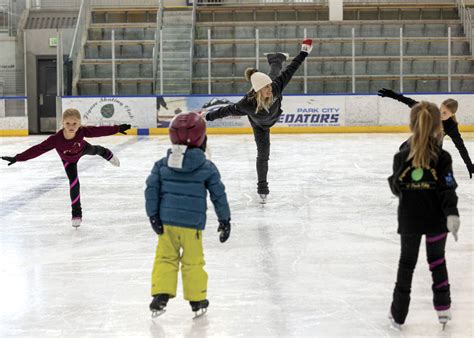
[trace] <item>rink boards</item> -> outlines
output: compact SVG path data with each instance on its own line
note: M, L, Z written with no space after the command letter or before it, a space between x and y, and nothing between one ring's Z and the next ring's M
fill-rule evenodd
M375 95L335 95L285 95L282 102L282 115L272 130L273 133L359 133L382 132L408 132L409 107L397 101ZM125 123L131 124L133 129L129 134L147 135L166 134L170 122L177 113L189 111L214 111L226 105L237 103L243 96L237 95L214 96L210 95L192 95L186 96L167 95L163 96L117 96L91 97L79 96L62 98L58 114L68 108L76 108L81 112L83 125L111 125ZM425 94L406 94L418 101L426 100L439 104L447 98L455 98L459 103L457 118L462 132L474 131L474 93L429 93ZM28 117L26 112L21 116L10 116L5 104L11 101L0 98L0 136L17 136L28 135ZM207 123L209 134L239 134L252 132L247 116L231 116ZM60 129L60 116L57 116L57 128Z

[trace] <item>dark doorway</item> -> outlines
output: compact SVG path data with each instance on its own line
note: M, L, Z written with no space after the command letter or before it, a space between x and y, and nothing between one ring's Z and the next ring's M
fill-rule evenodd
M49 59L37 59L38 91L38 128L40 133L54 133L56 130L56 104L57 86L56 59L47 58Z

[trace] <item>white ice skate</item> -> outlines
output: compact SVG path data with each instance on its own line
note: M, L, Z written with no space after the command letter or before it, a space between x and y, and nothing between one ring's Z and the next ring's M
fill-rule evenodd
M111 159L109 161L112 165L118 167L120 166L120 162L118 158L114 155L113 155Z
M73 217L72 220L72 226L77 229L81 224L82 220L82 218L80 217Z
M397 323L394 319L391 313L392 312L389 312L388 317L389 321L390 319L391 328L397 331L401 331L402 329L402 324Z
M438 319L439 319L439 323L442 324L442 330L445 330L446 325L448 322L448 321L452 319L452 317L451 310L449 309L441 311L437 311Z

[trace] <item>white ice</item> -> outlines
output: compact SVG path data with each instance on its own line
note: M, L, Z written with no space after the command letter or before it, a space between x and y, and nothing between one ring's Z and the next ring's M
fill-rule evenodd
M450 140L445 139L445 148L452 154L462 223L457 244L449 235L447 246L447 262L452 292L453 319L442 332L432 305L431 281L423 243L414 277L410 312L401 332L392 331L387 318L399 257L399 240L396 215L397 199L390 194L386 178L390 175L393 155L407 134L353 134L279 135L273 134L269 180L271 192L267 206L259 205L256 194L255 147L252 135L222 136L211 135L212 158L221 172L227 191L232 213L232 232L229 241L222 245L218 240L216 217L210 205L204 241L210 306L206 317L194 321L189 304L183 300L180 283L177 297L169 302L167 313L153 320L149 310L151 272L157 238L150 227L144 211L144 182L154 162L163 156L169 144L167 137L106 137L89 141L111 148L121 160L121 167L115 168L99 157L85 157L78 163L84 216L83 225L76 231L70 224L68 183L58 156L54 151L32 160L7 167L6 162L0 163L0 337L22 336L33 337L106 337L111 336L134 337L277 337L470 337L474 336L473 249L474 180L469 179L465 165ZM0 138L0 156L13 155L43 140L45 135L22 138ZM474 134L463 134L469 153L474 157Z

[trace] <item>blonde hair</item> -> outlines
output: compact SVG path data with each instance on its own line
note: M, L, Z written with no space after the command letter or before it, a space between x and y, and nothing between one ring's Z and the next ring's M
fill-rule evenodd
M411 110L410 119L410 128L413 134L410 139L410 151L408 159L412 159L413 166L420 168L430 168L430 164L431 160L437 161L438 157L438 149L441 143L442 137L442 128L439 108L433 103L422 101L414 106Z
M445 100L441 103L454 115L452 117L455 122L457 122L457 120L455 114L457 112L458 106L458 101L454 99L450 98L449 98Z
M81 115L79 111L77 109L73 108L68 108L70 109L66 109L63 113L62 118L64 120L68 118L75 118L79 120L81 120Z
M256 92L252 89L250 92L251 94L255 99L257 103L256 112L263 110L268 110L270 107L273 101L273 95L264 98L260 89L258 92ZM258 70L254 68L247 68L244 74L247 81L250 81L252 75L256 72L258 72Z

